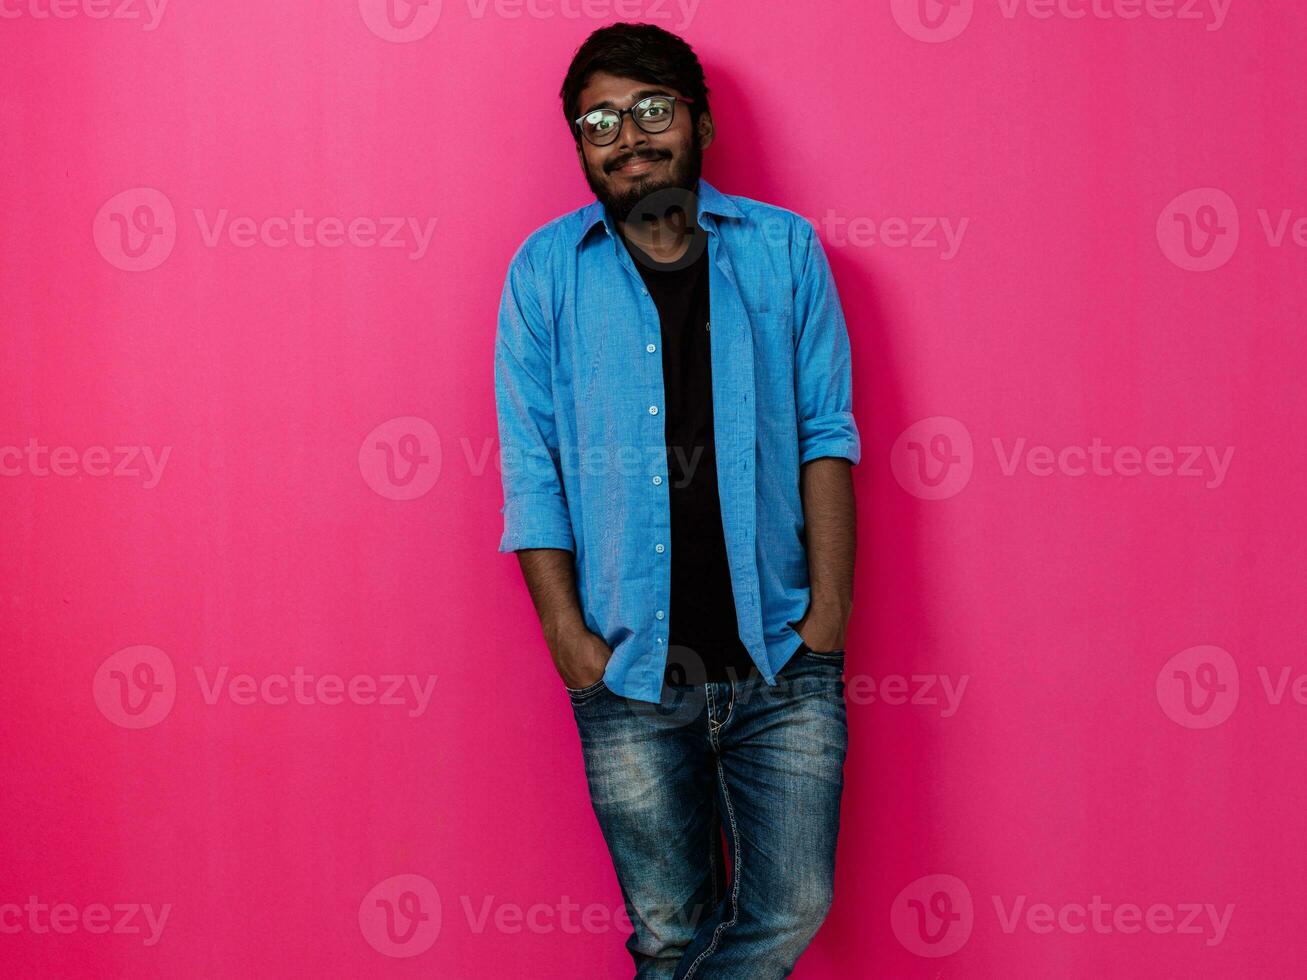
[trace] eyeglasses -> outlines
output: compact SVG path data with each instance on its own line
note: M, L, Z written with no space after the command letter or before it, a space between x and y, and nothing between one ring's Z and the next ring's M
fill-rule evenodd
M643 99L626 109L595 109L574 120L574 125L593 146L605 146L614 142L620 133L624 114L630 113L637 127L647 133L659 133L667 130L673 122L676 103L680 101L690 103L695 100L685 97L654 95Z

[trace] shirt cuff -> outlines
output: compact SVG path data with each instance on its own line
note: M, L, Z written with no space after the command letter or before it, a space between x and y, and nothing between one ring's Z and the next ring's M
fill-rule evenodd
M800 465L820 457L838 457L847 459L852 465L860 462L860 440L853 414L845 412L829 414L805 421L800 421L799 427Z
M520 494L509 499L501 509L504 519L504 530L498 549L499 553L531 548L553 548L576 552L569 513L564 500L558 495L543 493Z

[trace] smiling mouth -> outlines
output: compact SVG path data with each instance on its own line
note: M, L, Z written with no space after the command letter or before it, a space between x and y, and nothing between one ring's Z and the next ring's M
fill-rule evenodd
M622 166L614 169L614 173L631 174L637 174L642 173L651 168L658 163L662 162L661 158L652 159L646 158L634 158Z

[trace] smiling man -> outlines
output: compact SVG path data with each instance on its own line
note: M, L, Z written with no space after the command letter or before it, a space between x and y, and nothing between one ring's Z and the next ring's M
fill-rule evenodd
M855 528L851 467L861 455L852 408L850 346L830 267L810 224L791 211L720 192L701 177L702 156L715 139L703 69L685 41L652 25L617 24L595 31L576 52L561 88L563 111L581 168L597 200L532 232L512 258L502 298L495 347L495 383L505 501L500 552L516 552L579 732L591 799L634 927L628 943L638 978L764 978L788 976L831 904L847 733L843 677L845 634L852 604Z

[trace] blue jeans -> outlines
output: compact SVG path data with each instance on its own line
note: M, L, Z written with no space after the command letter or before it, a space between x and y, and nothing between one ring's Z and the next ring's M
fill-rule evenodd
M804 646L784 665L773 688L760 678L664 687L661 705L621 698L600 682L583 689L568 689L579 733L592 803L609 850L634 931L626 944L634 959L636 978L751 980L788 976L823 920L831 903L847 734L842 651L816 653ZM724 828L730 863L729 876L723 859L721 833Z

